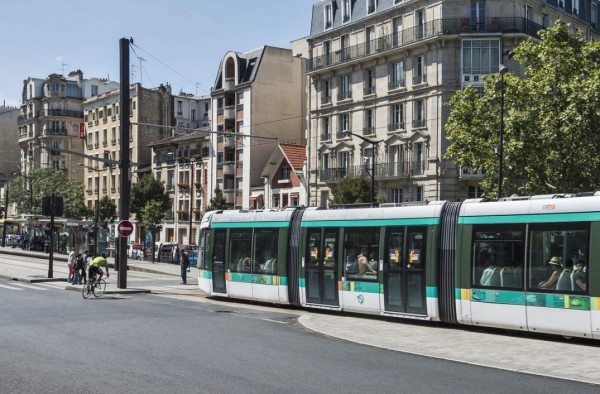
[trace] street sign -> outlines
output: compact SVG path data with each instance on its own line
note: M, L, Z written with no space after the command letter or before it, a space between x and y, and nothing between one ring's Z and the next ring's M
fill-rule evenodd
M132 223L128 220L123 220L118 223L117 230L120 236L126 237L130 236L133 232L134 227Z

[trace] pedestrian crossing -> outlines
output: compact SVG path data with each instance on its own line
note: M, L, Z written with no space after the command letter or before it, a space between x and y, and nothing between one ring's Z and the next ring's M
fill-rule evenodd
M40 291L59 290L61 289L60 285L45 283L34 283L28 284L30 283L14 282L8 282L7 284L3 283L0 283L0 291L4 290L15 291L26 291L24 290ZM61 285L64 287L64 284Z

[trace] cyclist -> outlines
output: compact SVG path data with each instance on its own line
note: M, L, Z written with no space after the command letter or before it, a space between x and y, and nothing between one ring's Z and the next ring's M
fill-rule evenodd
M106 273L107 278L110 276L108 270L108 263L106 259L106 254L102 252L101 256L95 257L89 264L89 279L92 280L97 274L99 275L98 280L102 279L103 271L100 267L105 267L107 272Z

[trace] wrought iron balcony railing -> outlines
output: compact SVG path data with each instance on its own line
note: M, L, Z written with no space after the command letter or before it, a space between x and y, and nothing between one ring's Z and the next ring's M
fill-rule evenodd
M487 18L446 18L434 20L421 25L405 29L400 32L381 37L374 40L345 48L334 52L311 58L307 62L307 73L323 68L368 56L374 53L384 52L420 41L443 35L455 35L463 33L520 33L538 38L538 32L545 27L522 17L489 17Z

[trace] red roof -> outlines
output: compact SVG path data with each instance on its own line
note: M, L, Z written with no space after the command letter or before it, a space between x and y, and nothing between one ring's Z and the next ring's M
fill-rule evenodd
M306 146L302 145L287 143L280 143L279 145L285 156L290 165L296 170L302 170L304 163L306 160Z

